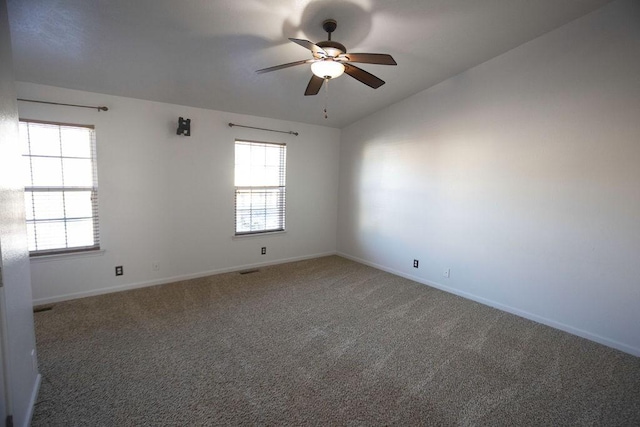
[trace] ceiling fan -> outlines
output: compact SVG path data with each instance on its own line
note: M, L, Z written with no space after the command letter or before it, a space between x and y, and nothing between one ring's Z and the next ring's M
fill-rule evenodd
M305 92L305 96L318 94L324 82L337 77L345 73L359 81L375 89L383 85L384 81L370 73L351 64L351 62L386 65L398 65L392 56L387 54L369 53L347 53L345 46L340 43L331 40L331 33L337 28L337 22L332 19L328 19L323 22L322 27L328 34L328 40L319 42L315 44L307 40L291 38L288 39L311 51L313 58L261 69L256 72L260 74L299 65L310 63L313 74Z

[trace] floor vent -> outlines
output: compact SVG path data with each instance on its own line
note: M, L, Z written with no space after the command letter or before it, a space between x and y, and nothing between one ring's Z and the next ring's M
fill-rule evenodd
M53 307L53 305L45 305L41 306L38 306L33 308L33 312L36 313L53 310L52 309Z
M247 274L256 273L260 271L259 269L252 269L248 270L240 271L239 274L243 275Z

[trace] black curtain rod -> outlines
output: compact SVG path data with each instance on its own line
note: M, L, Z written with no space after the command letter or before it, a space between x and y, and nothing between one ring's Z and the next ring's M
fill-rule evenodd
M96 109L100 112L101 111L108 111L108 108L105 106L89 106L72 104L60 103L44 101L25 99L18 98L17 100L20 101L38 103L54 105L69 106L74 107L85 108Z
M275 130L257 127L248 126L231 123L228 123L229 127L239 127L253 129L266 131L282 133L298 136L299 134L298 132L290 131L285 131Z

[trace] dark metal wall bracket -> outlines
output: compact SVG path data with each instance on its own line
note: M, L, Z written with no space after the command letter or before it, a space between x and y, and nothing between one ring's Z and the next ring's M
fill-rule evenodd
M183 117L179 117L178 123L177 134L177 135L190 136L190 127L191 119L184 119Z

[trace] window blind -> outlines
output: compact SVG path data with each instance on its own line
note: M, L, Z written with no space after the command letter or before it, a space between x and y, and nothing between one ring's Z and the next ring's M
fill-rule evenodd
M285 231L286 195L286 145L282 144L236 140L235 145L235 235L241 235L280 231Z
M20 134L24 164L25 204L29 251L32 256L99 249L98 193L95 134L93 126L76 125L20 120Z

